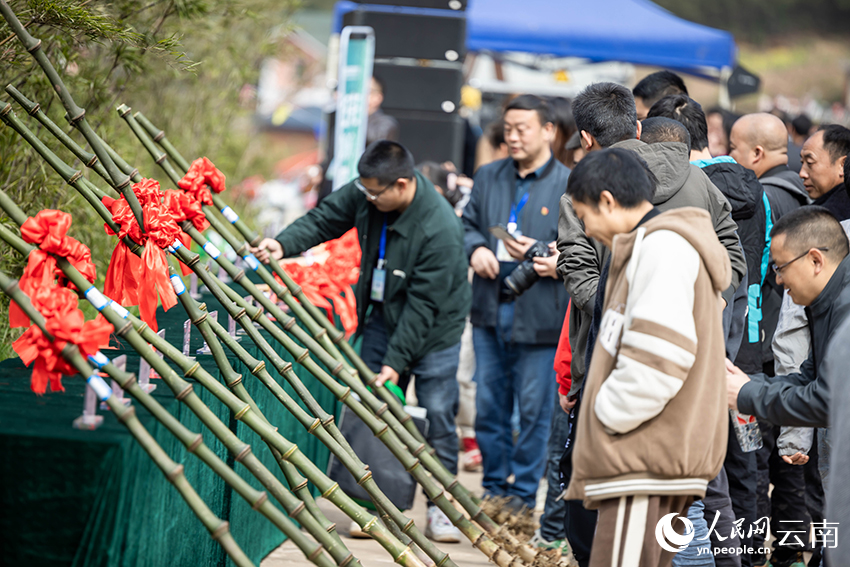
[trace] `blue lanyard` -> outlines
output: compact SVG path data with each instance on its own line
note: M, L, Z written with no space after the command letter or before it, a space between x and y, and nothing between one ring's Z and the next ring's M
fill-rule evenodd
M386 239L387 231L387 216L385 213L384 217L381 235L380 239L379 250L378 269L382 269L385 264Z
M518 204L512 204L512 206L508 223L508 230L511 232L515 231L517 227L517 219L522 210L526 204L529 198L529 192L526 192L521 198Z

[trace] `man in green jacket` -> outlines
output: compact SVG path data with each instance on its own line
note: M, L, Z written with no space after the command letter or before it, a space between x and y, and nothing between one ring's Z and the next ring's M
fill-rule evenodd
M426 408L429 421L428 440L445 466L456 475L458 443L455 427L459 398L456 376L459 361L460 339L471 302L471 289L467 279L467 261L463 246L463 228L452 208L427 179L415 171L413 157L408 150L396 142L381 140L368 146L358 165L359 178L339 189L272 239L264 239L253 252L262 261L296 255L322 242L340 237L352 227L357 228L362 254L359 280L355 289L358 314L358 332L363 338L361 357L376 374L379 385L389 380L405 389L411 375L415 376L416 396L420 406ZM450 542L460 541L460 534L436 507L430 507L426 535L438 541Z

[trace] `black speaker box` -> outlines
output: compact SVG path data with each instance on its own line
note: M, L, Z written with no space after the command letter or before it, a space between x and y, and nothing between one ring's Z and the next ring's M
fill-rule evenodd
M460 65L453 68L416 66L410 65L396 65L384 63L375 63L373 74L384 83L384 95L382 109L409 110L452 113L460 104L461 88L463 84L463 74Z
M428 160L438 162L451 161L459 167L462 167L464 136L464 126L462 118L456 113L410 111L385 109L385 113L391 115L398 121L400 136L399 142L411 151L417 164Z
M367 4L386 5L433 9L466 10L467 6L468 0L362 0L364 1L353 0L359 4Z
M466 21L462 14L446 12L446 16L429 15L408 11L369 11L362 8L343 14L343 26L369 26L374 29L376 41L375 58L404 58L427 59L447 61L462 61L466 53L465 43Z

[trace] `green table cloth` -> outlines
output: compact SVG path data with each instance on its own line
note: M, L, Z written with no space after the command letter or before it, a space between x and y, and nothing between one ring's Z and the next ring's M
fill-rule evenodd
M67 392L37 396L29 390L30 373L17 358L0 363L0 535L0 563L9 566L127 566L140 567L223 566L232 564L166 479L122 425L107 410L97 412L106 418L95 432L72 429L72 421L82 413L85 382L77 376L62 379ZM171 457L185 466L185 476L216 515L229 522L234 538L256 564L286 538L178 442L145 409L133 402L143 424ZM268 419L322 469L328 464L328 450L311 436L228 350L231 364L244 378L244 384ZM250 444L260 459L285 483L284 478L267 447L248 427L232 418L224 406L197 383L194 391L241 439ZM204 433L204 441L231 466L235 464L222 445L183 404L178 403L162 380L151 380L157 387L152 395L192 431ZM179 305L166 313L158 311L159 328L165 328L167 341L182 349L184 312ZM294 368L324 408L336 415L337 403L333 396L299 365ZM193 327L191 352L215 378L221 375L211 356L194 354L203 343L199 333ZM139 372L139 355L122 343L117 350L104 350L111 359L126 353L128 371ZM227 325L227 313L207 295L209 311L218 309L220 323ZM263 489L244 467L236 465L235 470L256 488ZM256 346L243 336L242 343L253 356L262 359ZM285 360L293 361L280 345L273 343ZM271 374L283 384L283 379L267 364ZM287 384L285 389L296 398Z

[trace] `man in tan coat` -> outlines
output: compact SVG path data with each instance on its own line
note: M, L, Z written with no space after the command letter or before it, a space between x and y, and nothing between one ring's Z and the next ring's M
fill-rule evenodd
M692 501L703 497L708 481L717 475L725 457L728 422L723 384L724 342L721 318L723 303L720 293L730 285L731 269L728 254L717 238L708 212L687 207L660 213L651 203L655 183L644 162L630 151L614 148L589 154L572 173L566 189L588 235L613 250L600 329L586 383L573 456L573 472L566 499L583 499L586 507L600 510L589 566L655 567L669 565L675 552L686 547L693 535L693 527L678 534L688 521L674 522L677 515L685 516Z

